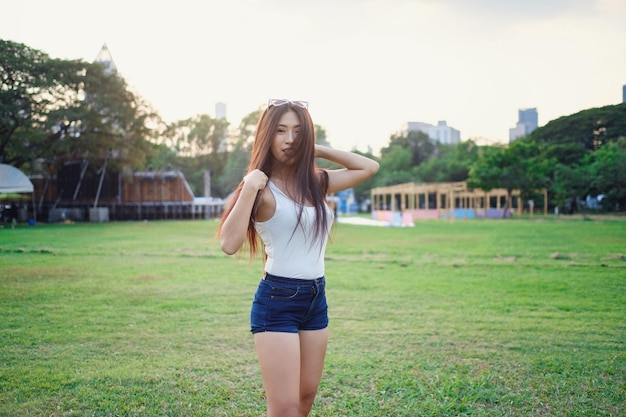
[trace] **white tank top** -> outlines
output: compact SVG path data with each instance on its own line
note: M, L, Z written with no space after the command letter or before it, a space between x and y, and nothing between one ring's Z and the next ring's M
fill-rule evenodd
M276 202L276 210L272 217L264 222L255 222L255 228L264 243L267 259L265 265L265 271L270 274L282 277L304 279L314 279L324 276L324 255L329 232L333 222L332 211L326 206L328 225L326 235L321 239L315 237L315 208L311 206L305 206L302 215L301 221L297 228L298 214L301 206L292 200L273 183L269 180L268 185Z

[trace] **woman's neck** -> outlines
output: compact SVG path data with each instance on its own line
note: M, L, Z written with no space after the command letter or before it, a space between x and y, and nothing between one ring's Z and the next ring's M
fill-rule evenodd
M295 170L280 170L272 172L270 179L277 187L291 199L300 203L308 204L308 202L301 202L298 196L297 187L297 183L295 174Z
M295 180L295 170L291 169L275 169L271 174L270 179L276 182L276 181L285 183L289 183Z

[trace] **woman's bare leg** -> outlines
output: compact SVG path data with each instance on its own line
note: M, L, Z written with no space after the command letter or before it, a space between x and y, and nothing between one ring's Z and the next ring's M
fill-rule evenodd
M304 417L308 416L313 404L319 385L322 375L325 355L327 346L328 336L328 329L310 331L300 331L300 338L300 412L299 417Z
M254 338L262 374L263 382L267 400L268 417L304 417L308 416L314 401L321 379L328 338L328 329L312 331L302 331L298 334L275 332L264 332L255 334Z
M268 417L298 417L300 397L300 339L297 333L269 332L263 332L254 334L254 339L261 369L267 404Z

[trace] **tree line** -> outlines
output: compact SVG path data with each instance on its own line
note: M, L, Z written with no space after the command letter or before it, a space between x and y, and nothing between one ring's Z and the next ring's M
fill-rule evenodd
M15 166L30 174L56 175L67 160L85 159L94 167L108 166L124 175L137 170L177 169L182 171L196 195L202 195L206 170L211 172L211 194L216 197L226 197L237 185L245 173L260 109L256 109L243 118L237 126L231 126L228 121L201 114L170 123L164 121L155 109L127 85L123 77L99 63L56 59L23 44L0 39L0 162ZM391 135L387 144L376 158L380 163L379 174L354 189L358 199L368 198L371 188L410 182L420 183L467 181L470 187L488 190L502 187L510 192L520 189L523 201L537 199L539 190L548 189L549 205L567 211L579 210L586 196L603 196L602 209L609 211L626 211L626 103L585 110L554 120L508 145L479 145L472 140L450 145L432 142L423 132L407 132ZM317 142L328 145L324 128L316 125Z
M512 190L519 190L523 201L542 199L540 190L547 190L549 206L571 213L589 208L582 205L588 196L594 198L601 197L601 211L626 211L626 103L583 110L573 115L561 117L506 145L478 146L472 139L453 145L433 143L423 132L410 132L401 136L392 136L388 146L381 150L381 169L373 185L382 186L408 182L421 183L467 181L469 187L487 191L498 188L506 189L510 198Z

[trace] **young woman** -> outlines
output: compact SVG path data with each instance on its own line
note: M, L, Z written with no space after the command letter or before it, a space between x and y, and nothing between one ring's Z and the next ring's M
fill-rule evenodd
M259 120L247 175L239 185L220 223L219 234L223 251L231 256L247 244L252 255L258 252L261 239L266 259L263 276L258 286L251 309L251 326L262 375L269 417L303 417L309 414L321 379L328 338L328 318L325 292L324 255L328 236L334 217L325 200L325 195L352 187L375 174L378 169L378 162L357 154L333 149L315 144L315 133L307 102L286 100L271 100ZM343 167L335 170L318 170L313 158L324 158Z

